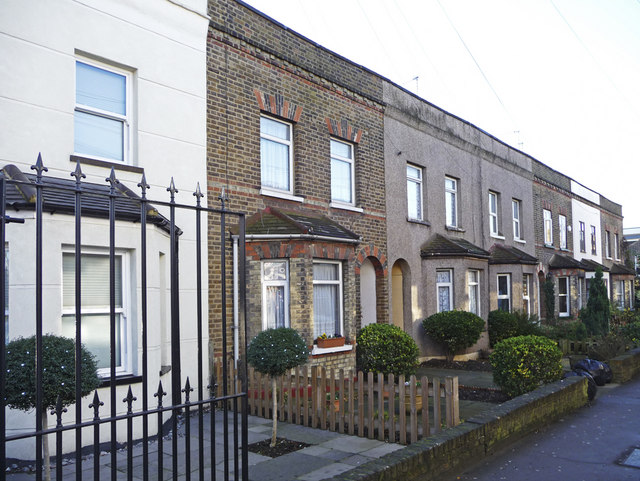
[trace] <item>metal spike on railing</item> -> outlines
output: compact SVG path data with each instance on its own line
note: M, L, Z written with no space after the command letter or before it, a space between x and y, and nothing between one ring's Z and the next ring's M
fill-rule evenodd
M146 192L149 188L150 190L150 186L147 182L145 175L143 171L142 177L140 182L136 185L141 188L142 194L141 193L142 198L146 198Z
M81 179L86 178L86 175L82 172L81 167L79 159L76 163L76 167L74 171L70 173L71 176L76 178L76 187L80 188L79 187L81 182Z
M214 382L214 378L215 377L211 376L211 380L209 384L207 386L207 390L208 388L213 398L215 398L217 393L218 384Z
M158 398L158 408L162 408L162 397L167 395L167 393L163 391L162 383L163 382L159 381L158 390L153 396Z
M171 177L170 185L167 189L168 193L169 191L171 195L170 196L172 204L175 200L175 194L179 192L176 188L175 186L174 179L175 178Z
M94 420L98 420L100 419L99 414L99 407L104 406L104 402L100 401L98 394L98 393L97 389L94 393L94 397L92 403L88 406L89 408L94 410Z
M48 172L48 168L43 165L43 163L41 153L39 153L37 159L36 164L31 166L31 169L36 171L36 181L37 183L41 183L42 176L42 172Z
M126 398L122 399L124 400L122 401L127 403L127 414L131 414L132 412L132 403L137 400L137 397L133 396L132 392L131 385L129 385L128 392Z
M187 376L185 387L182 391L184 394L185 392L185 403L188 404L189 402L190 392L193 392L194 390L192 387L191 389L189 377Z
M67 408L62 406L62 400L60 395L58 395L56 399L56 404L55 408L51 410L51 414L56 416L56 427L61 427L62 425L62 414L67 412Z
M218 198L221 202L221 208L223 211L227 208L226 207L225 203L229 201L229 197L224 188L222 188L220 195L219 194Z
M110 176L104 180L110 183L110 193L113 194L115 193L115 187L118 183L119 185L119 181L116 177L115 173L115 169L112 167L111 169Z
M201 198L205 197L201 190L200 184L198 181L197 184L196 191L192 194L196 197L196 201L198 208L201 204Z

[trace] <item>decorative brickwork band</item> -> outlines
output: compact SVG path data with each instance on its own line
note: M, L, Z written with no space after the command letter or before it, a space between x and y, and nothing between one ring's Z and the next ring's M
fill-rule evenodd
M296 105L286 100L279 94L273 95L263 93L257 90L253 90L261 110L295 122L299 121L302 111L302 107Z
M355 273L359 275L362 264L366 258L371 258L376 262L372 262L376 272L376 276L381 277L386 277L388 274L388 264L386 256L382 253L378 247L371 244L362 248L358 253L356 257L355 269Z
M359 143L362 137L362 129L357 129L348 124L346 120L343 120L339 123L335 120L328 118L325 119L329 131L331 135L345 139L355 143Z

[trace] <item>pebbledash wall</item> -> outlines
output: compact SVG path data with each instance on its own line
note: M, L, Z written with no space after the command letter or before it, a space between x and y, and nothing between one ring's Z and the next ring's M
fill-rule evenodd
M383 151L383 123L382 80L370 72L320 47L261 14L242 2L219 0L209 2L210 19L207 64L208 77L207 164L209 202L214 202L224 189L230 209L258 215L269 215L270 210L304 215L321 222L325 216L357 237L353 243L303 231L282 236L272 235L259 224L252 224L247 246L248 325L250 339L263 328L263 262L270 260L283 260L288 269L288 324L299 331L311 347L318 332L314 328L313 283L313 263L318 260L337 261L342 270L343 335L352 343L361 324L361 267L365 264L365 274L373 276L374 292L366 292L367 304L372 303L377 319L387 321L387 284L385 194ZM261 118L273 119L291 127L292 188L287 192L266 188L261 177ZM330 143L333 138L353 148L354 202L346 205L332 201ZM315 347L310 362L345 367L354 367L354 349L337 352L319 351ZM219 293L212 289L210 296L211 336L216 332L221 310ZM220 355L221 339L214 336L214 355ZM210 282L214 282L220 274L210 265ZM210 241L218 234L210 233Z

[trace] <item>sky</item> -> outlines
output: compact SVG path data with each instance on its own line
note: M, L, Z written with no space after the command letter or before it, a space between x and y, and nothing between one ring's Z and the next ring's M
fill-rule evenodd
M640 178L640 0L244 0L250 5L286 26L334 52L383 76L445 110L465 120L623 206L624 227L640 227L640 203L638 197Z

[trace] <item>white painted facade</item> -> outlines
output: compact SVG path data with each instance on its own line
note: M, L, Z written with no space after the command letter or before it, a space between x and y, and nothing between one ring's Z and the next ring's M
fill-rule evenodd
M0 9L0 167L12 163L28 174L40 151L48 171L44 176L68 179L75 168L74 123L76 112L76 64L78 60L123 73L128 80L126 92L127 112L124 161L82 163L86 181L104 185L113 164L118 180L138 194L142 168L151 187L147 194L150 200L170 201L167 190L172 176L178 191L175 202L194 205L197 182L206 195L206 45L207 31L206 0L2 0ZM7 246L9 254L9 338L35 333L35 288L34 213L26 210L12 215L27 217L26 224L10 224L7 229ZM150 225L147 254L149 326L149 387L155 393L161 366L167 364L170 273L168 233ZM197 365L195 219L193 211L177 211L176 223L183 233L180 237L180 301L182 370L183 380L189 374L192 387L197 387ZM62 286L62 253L74 246L73 216L45 214L44 237L44 332L61 333ZM141 374L140 224L117 221L116 246L124 254L126 313L130 337L130 374ZM108 247L108 221L101 219L84 219L83 224L83 247L100 250ZM202 283L204 351L208 352L206 222L202 224L203 279ZM9 433L33 425L33 418L18 411L8 411ZM33 456L32 444L26 441L8 443L8 457ZM171 373L162 375L163 387L169 392ZM105 414L109 412L107 389L102 396ZM118 399L125 398L126 388L118 387ZM134 386L134 395L141 399L140 384ZM71 435L63 450L73 449ZM65 417L73 420L73 408ZM158 208L168 218L168 209ZM83 441L91 442L88 431ZM118 412L126 412L124 402Z

